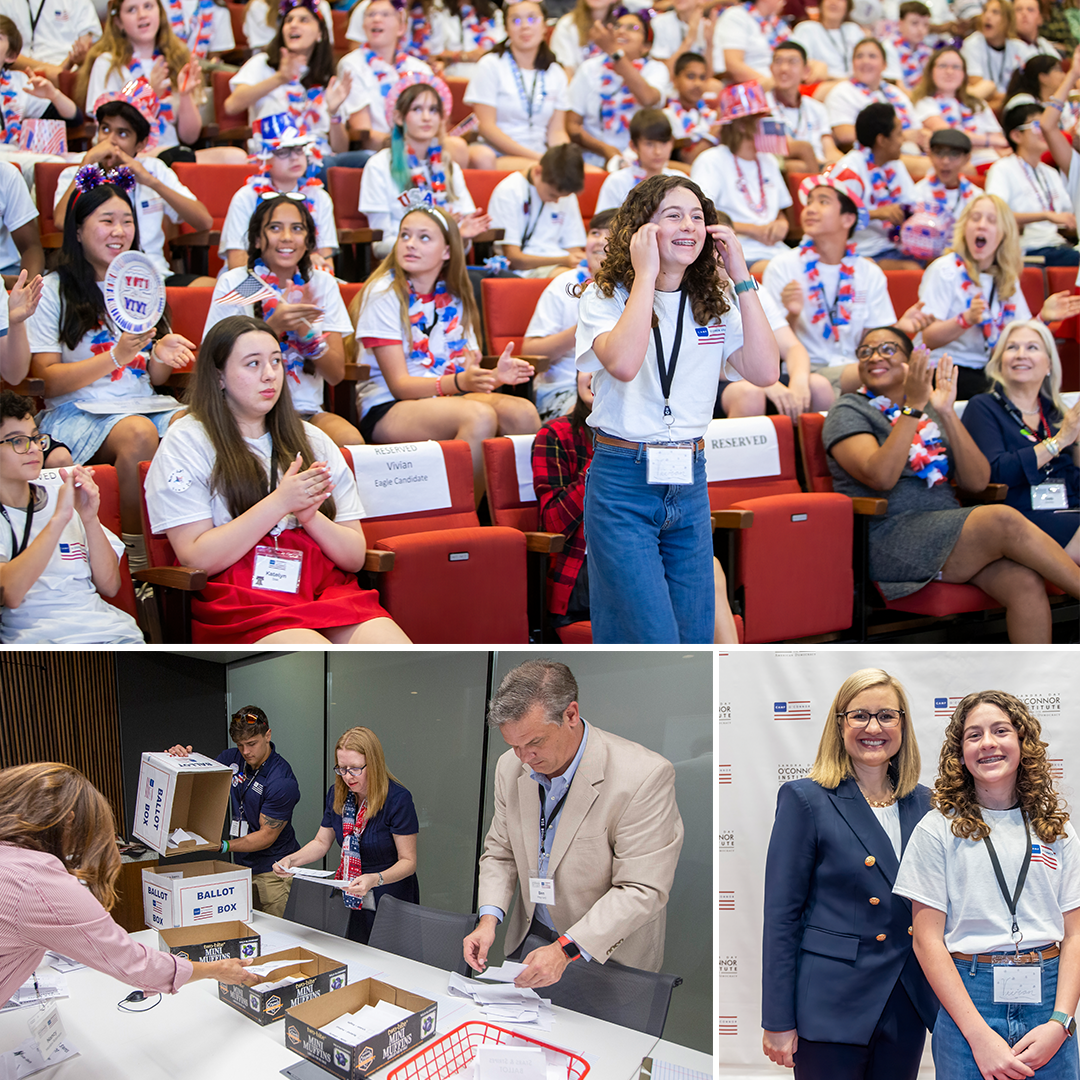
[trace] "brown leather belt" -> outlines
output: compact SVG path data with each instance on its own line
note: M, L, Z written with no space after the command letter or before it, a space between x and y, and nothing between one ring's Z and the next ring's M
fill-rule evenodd
M691 446L695 451L704 450L704 438L699 438L692 443L686 442L664 443L647 443L633 442L597 432L595 436L595 441L602 444L623 448L636 449L643 445L650 447L655 446L661 447L682 446Z
M974 960L979 963L1001 963L1016 954L1008 952L1003 952L991 954L979 954L974 956L958 952L952 952L951 957L968 963ZM1033 956L1037 955L1046 960L1060 956L1060 947L1058 943L1044 948L1028 950L1020 953L1021 957Z

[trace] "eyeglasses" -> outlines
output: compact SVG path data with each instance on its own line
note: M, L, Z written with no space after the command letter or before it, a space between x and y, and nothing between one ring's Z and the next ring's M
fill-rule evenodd
M336 766L333 770L335 774L344 778L349 777L353 777L361 775L366 768L366 764L359 767L346 767Z
M904 714L902 710L888 709L882 709L875 713L860 709L837 713L838 715L844 717L850 726L860 728L865 728L871 720L876 720L881 728L889 728L897 726Z
M306 155L307 150L305 145L296 145L298 146L281 147L272 149L272 155L276 158L284 160L294 156L301 156Z
M29 452L32 443L40 446L43 452L47 452L51 445L51 436L42 432L31 436L12 436L0 441L0 445L6 444L11 446L16 454L24 455Z
M1012 131L1015 133L1030 130L1041 131L1041 125L1039 120L1035 119L1028 123L1019 126Z
M876 354L878 354L884 358L891 358L901 348L899 344L887 341L874 345L860 345L855 352L857 359L861 361L868 360Z
M516 17L511 20L511 24L516 27L527 26L532 26L542 22L542 17L534 15L532 16Z

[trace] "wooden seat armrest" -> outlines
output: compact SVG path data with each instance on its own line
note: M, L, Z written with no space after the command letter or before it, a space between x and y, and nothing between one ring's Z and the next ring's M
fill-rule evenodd
M370 365L366 364L345 363L345 373L342 381L349 382L356 382L367 381L370 377Z
M551 554L558 554L564 550L566 538L564 534L556 534L541 532L526 531L527 551Z
M60 232L41 234L41 244L43 248L53 250L62 248L63 244L63 234Z
M726 529L744 529L752 527L754 518L753 511L742 509L727 509L725 510L715 511L711 513L713 529L721 528Z
M368 549L363 569L370 572L385 573L393 569L396 553L391 551Z
M505 229L501 228L493 228L485 231L471 238L474 243L491 243L503 240L505 235Z
M205 571L188 567L176 566L174 567L153 567L134 572L132 576L138 580L154 585L160 585L189 592L199 591L205 587L209 576Z
M856 497L852 499L854 513L863 516L886 516L888 508L888 500L869 497Z
M999 483L990 483L983 490L976 492L962 490L958 492L964 501L978 503L992 503L1005 501L1008 491L1008 485Z
M39 397L44 396L45 389L44 384L44 380L39 378L28 378L16 385L4 384L6 388L10 390L14 393L22 396Z
M384 238L382 229L360 228L338 230L338 245L368 244L380 241Z
M205 247L218 244L220 239L220 230L212 229L178 234L169 240L170 247Z

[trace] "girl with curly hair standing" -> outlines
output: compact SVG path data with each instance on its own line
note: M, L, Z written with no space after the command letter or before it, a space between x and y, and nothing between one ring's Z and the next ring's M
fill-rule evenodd
M578 370L593 373L594 405L587 424L594 430L595 455L586 481L585 522L590 568L590 605L595 643L707 643L713 636L712 548L703 438L722 371L765 387L779 378L778 349L734 231L719 223L713 203L686 177L660 175L643 180L630 193L612 222L606 257L593 283L581 292L576 348ZM718 261L721 257L735 292L726 292Z
M960 702L946 730L930 812L915 828L893 890L912 899L915 954L943 1007L932 1033L936 1075L954 1080L1038 1077L1042 1080L1074 1080L1080 1074L1073 1017L1080 994L1080 856L1076 831L1055 789L1039 722L1019 699L1000 690L969 694Z

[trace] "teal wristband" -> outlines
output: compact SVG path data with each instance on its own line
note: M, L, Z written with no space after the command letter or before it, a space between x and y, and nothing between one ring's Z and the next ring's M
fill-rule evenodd
M758 290L757 280L751 277L743 281L736 283L734 287L734 294L739 295L745 292Z
M229 849L229 844L228 840L222 840L221 853L228 853Z

